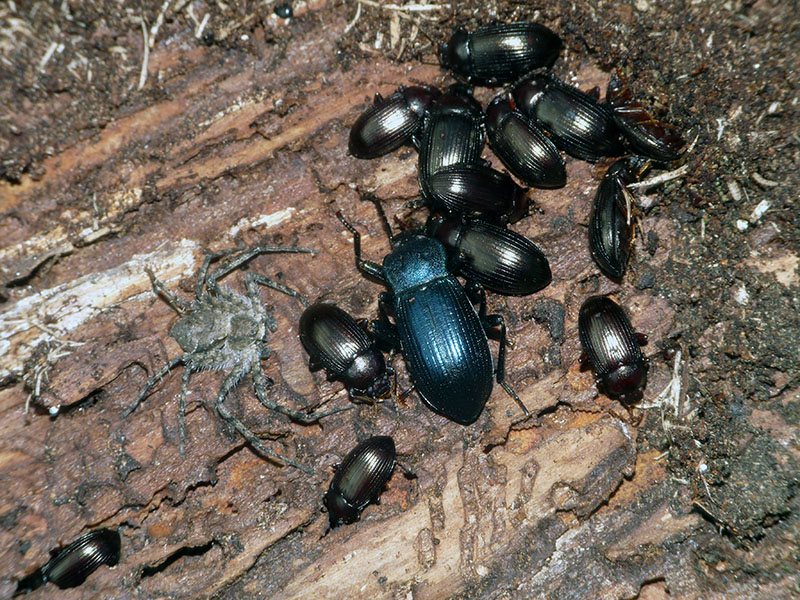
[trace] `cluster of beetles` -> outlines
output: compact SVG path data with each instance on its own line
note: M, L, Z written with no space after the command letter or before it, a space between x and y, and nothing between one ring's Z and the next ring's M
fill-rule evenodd
M263 455L310 472L306 467L269 450L225 407L224 398L245 374L252 374L257 395L264 405L305 424L337 411L303 414L269 402L260 359L270 353L265 341L276 325L251 286L262 284L295 297L305 306L298 330L312 370L325 369L329 379L341 380L354 400L378 401L395 393L395 377L383 354L396 349L403 357L414 388L428 407L458 424L469 425L479 417L496 381L528 412L512 388L504 381L505 327L502 316L486 314L486 291L523 297L546 287L552 279L547 258L533 241L506 227L528 215L526 191L510 175L529 187L554 189L566 185L563 153L590 162L616 157L598 186L589 228L589 248L602 273L619 282L625 271L633 241L632 196L626 186L638 180L652 164L663 166L681 158L685 144L673 127L654 118L632 95L620 73L613 73L603 104L597 90L587 94L557 79L549 71L563 47L559 35L537 23L493 24L470 33L460 28L438 50L440 63L460 81L443 91L427 86L402 87L385 99L378 95L350 129L349 153L370 160L411 144L417 151L421 203L432 211L423 230L393 235L379 202L374 202L393 247L380 264L361 258L360 234L340 211L336 215L353 237L356 266L365 276L386 286L379 299L379 317L366 325L332 303L309 303L296 291L259 275L247 274L248 297L217 286L216 280L256 255L267 252L308 252L297 247L262 247L244 252L208 276L209 263L231 252L207 256L197 281L197 299L191 304L179 299L150 274L154 290L182 315L171 333L186 352L151 378L126 417L170 368L182 362L186 370L180 403L181 451L184 443L185 392L190 372L206 368L231 370L218 394L216 410ZM647 339L635 332L623 308L606 296L593 296L581 304L578 325L583 365L592 366L599 389L629 406L641 399L649 367L640 347ZM357 521L363 509L377 498L397 465L395 444L389 436L375 436L362 441L342 460L323 499L332 527ZM49 580L63 588L78 585L101 564L115 565L120 555L120 534L103 528L80 537L27 579L26 590ZM471 93L471 86L506 86L484 109ZM494 154L511 175L492 168L481 156L486 138ZM499 337L498 365L493 365L488 336Z

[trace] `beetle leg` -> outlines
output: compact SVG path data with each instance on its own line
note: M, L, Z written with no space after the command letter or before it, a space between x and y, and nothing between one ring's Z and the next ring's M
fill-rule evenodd
M174 310L179 314L183 314L190 309L190 304L185 301L166 288L162 282L156 278L152 270L146 266L145 271L150 279L153 290L156 295L160 295L170 306Z
M380 294L378 303L379 313L379 318L370 323L370 328L376 340L383 351L392 351L400 349L400 342L396 325L390 321L387 306L391 302L389 293L385 292Z
M499 314L485 315L481 320L484 328L489 336L492 336L494 328L499 328L499 345L497 366L495 375L496 380L518 405L527 417L530 413L527 408L517 394L505 380L505 354L507 342L506 328L503 317Z
M640 346L642 346L647 345L648 341L648 338L646 334L641 333L637 332L635 335Z
M221 387L217 396L216 405L216 409L220 416L236 429L260 454L269 460L283 463L294 467L310 475L314 473L312 470L292 460L265 447L259 439L239 420L232 414L224 403L228 393L235 387L244 374L239 370L233 370L226 378Z
M337 210L336 215L345 227L353 236L354 253L356 261L356 265L359 270L368 277L372 278L385 285L386 281L384 276L382 267L376 263L370 261L366 261L361 258L361 238L360 234L345 218L341 212Z
M256 364L251 371L254 381L254 387L259 401L268 409L285 415L294 421L305 425L315 423L327 416L354 408L352 404L347 406L328 410L319 410L308 413L287 408L273 402L268 399L266 377L262 369L260 364Z
M317 250L293 246L257 246L241 253L221 266L207 277L206 284L207 289L216 293L218 289L217 281L226 275L235 270L258 255L273 253L308 253L315 254ZM240 250L238 248L225 253L234 252Z
M473 281L467 281L464 289L472 303L479 305L478 315L481 321L482 322L486 321L487 317L486 310L487 312L486 296L485 289L479 284Z
M588 369L590 366L590 364L588 356L585 351L582 351L580 357L579 356L580 370L582 371Z
M162 380L164 376L168 374L175 366L184 362L187 355L182 355L171 360L164 365L159 371L149 378L147 382L140 392L135 401L130 407L123 412L123 418L127 418L139 405L143 399L147 396L150 389Z
M496 371L496 379L498 383L502 383L505 375L505 358L506 336L506 328L502 315L494 314L482 317L481 322L488 337L497 337L494 331L495 327L500 329L499 338L499 344L498 359Z

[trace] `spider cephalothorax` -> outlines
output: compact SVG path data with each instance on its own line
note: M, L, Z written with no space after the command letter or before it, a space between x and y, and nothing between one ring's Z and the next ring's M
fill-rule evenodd
M163 297L181 316L169 332L185 353L171 360L148 380L133 405L124 412L125 417L132 413L154 385L179 364L185 365L179 402L179 421L180 451L183 456L185 441L185 404L189 380L193 372L201 370L222 370L228 373L217 395L215 407L219 414L239 432L260 453L270 459L276 459L310 473L309 469L269 449L238 419L231 413L224 402L229 392L248 374L252 375L255 392L260 402L267 408L280 412L301 423L313 423L321 418L344 409L337 409L307 413L286 408L269 400L267 390L271 382L264 372L260 361L271 354L267 341L269 333L278 330L275 318L262 303L258 285L263 285L297 298L305 307L309 304L297 291L256 273L247 273L245 277L247 296L218 285L217 281L256 256L268 253L313 253L313 250L291 246L282 247L260 246L249 250L239 248L208 254L198 272L194 300L188 303L169 290L147 269L155 293ZM234 255L215 271L207 273L211 262L225 255Z

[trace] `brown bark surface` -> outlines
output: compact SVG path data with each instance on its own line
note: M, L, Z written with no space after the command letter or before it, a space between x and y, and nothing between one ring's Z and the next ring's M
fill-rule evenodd
M0 483L0 597L11 597L19 580L47 562L49 553L96 527L120 528L123 545L119 566L99 569L83 586L66 592L47 584L29 598L727 598L792 598L798 593L797 482L800 346L798 342L797 91L789 75L798 52L795 15L783 4L657 7L650 2L522 7L501 3L420 11L351 3L301 3L289 22L274 16L272 3L235 6L199 1L130 8L91 2L82 6L17 3L3 9L0 24L0 176ZM403 206L418 193L415 152L407 148L371 162L346 156L348 129L376 92L389 95L401 83L451 83L412 21L417 18L432 36L481 20L540 20L563 35L567 48L555 72L583 89L606 85L611 67L624 68L638 97L697 141L682 173L662 185L637 191L641 228L630 270L619 285L601 276L588 251L586 226L602 168L570 158L565 189L531 192L537 211L512 227L535 240L550 260L554 283L531 298L490 297L489 309L504 316L512 344L507 357L507 378L532 414L528 420L498 385L477 423L465 428L429 411L416 396L356 407L309 426L298 425L258 404L249 376L227 399L232 411L271 448L313 468L314 476L260 458L215 412L214 402L225 372L193 373L187 399L187 448L180 457L177 418L182 366L169 373L129 418L122 417L150 376L181 351L169 332L178 315L152 291L145 267L188 302L205 251L263 244L294 244L318 250L315 256L279 254L255 258L247 268L295 287L307 298L333 301L361 319L376 317L379 286L364 279L353 266L352 239L334 216L339 209L362 231L365 256L378 261L390 248L366 192L379 197L394 223L425 219ZM650 373L644 402L631 419L620 404L598 393L590 372L580 371L576 313L586 296L609 293L624 304L636 329L649 336ZM358 441L370 435L391 435L413 480L396 471L378 505L367 507L360 522L328 532L321 501L335 465ZM278 318L264 370L274 382L269 398L294 409L350 404L342 385L310 371L296 332L302 305L267 289L262 297ZM138 89L143 54L142 17L153 39L144 85ZM243 292L244 276L236 271L224 284ZM412 385L398 354L399 390ZM485 104L494 93L483 88L475 94ZM661 356L664 347L679 348L677 358ZM195 36L206 14L205 36Z

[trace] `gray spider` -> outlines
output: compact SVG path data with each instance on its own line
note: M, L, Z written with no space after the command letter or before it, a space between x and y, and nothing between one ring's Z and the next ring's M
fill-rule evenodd
M259 453L272 460L276 459L310 474L311 470L265 447L255 435L229 411L224 402L227 395L248 373L252 376L255 391L259 400L266 408L279 412L300 423L308 424L351 407L308 413L292 410L270 401L267 396L267 389L272 382L263 371L261 360L270 356L271 351L266 342L270 331L275 333L277 326L275 318L262 304L258 283L296 298L306 307L310 304L295 290L258 274L247 273L245 279L247 296L218 285L217 281L258 255L269 253L314 253L314 250L290 246L260 246L247 250L238 248L207 254L198 272L195 291L196 298L189 304L165 287L148 267L146 271L156 294L161 296L181 316L169 332L185 353L171 360L148 380L133 405L123 413L123 417L129 416L147 395L151 388L176 366L183 363L185 367L179 401L179 420L180 454L184 456L186 395L191 374L200 370L225 370L229 371L217 395L215 407L220 416L233 426ZM212 261L236 252L240 252L210 274L208 270Z

